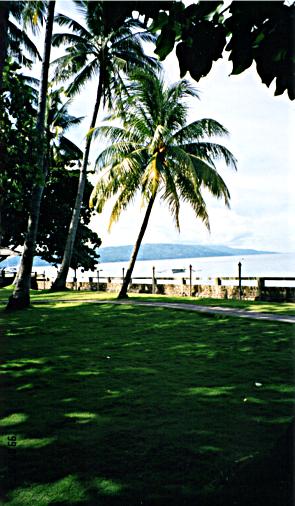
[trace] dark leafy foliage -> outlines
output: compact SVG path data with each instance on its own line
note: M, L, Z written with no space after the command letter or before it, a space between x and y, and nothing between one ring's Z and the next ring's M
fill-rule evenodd
M60 167L56 167L50 172L50 176L44 191L41 207L38 240L37 254L49 262L60 263L63 257L65 241L76 195L79 177L79 170L68 170L63 167L64 159ZM91 184L87 181L85 189L84 197L81 209L81 218L77 233L71 265L73 269L81 266L87 269L93 269L97 263L99 256L96 252L102 242L94 231L93 233L88 227L92 214L89 208L88 204L92 188Z
M19 229L19 217L22 222L22 214L27 211L27 206L30 195L30 190L36 147L34 132L35 117L36 115L34 105L36 98L33 89L26 84L24 77L18 74L19 66L15 63L8 61L4 69L3 93L1 97L0 140L0 197L1 229L2 243L8 245L23 244L23 234Z
M162 61L171 52L176 44L176 52L179 62L181 78L188 72L197 81L210 72L213 62L224 56L224 50L229 52L229 58L232 62L233 66L232 74L239 74L251 66L255 61L257 71L263 83L269 86L275 80L275 95L279 95L287 91L288 95L292 101L295 97L294 27L295 23L295 4L285 5L283 1L266 2L262 1L233 1L230 6L222 11L223 1L202 1L185 7L181 2L133 2L133 10L137 10L146 17L154 19L150 29L158 35L156 51Z
M33 184L42 174L36 174L34 160L37 147L33 134L35 130L37 93L30 81L20 74L18 64L8 60L4 74L4 91L2 98L0 133L1 150L0 167L0 199L2 244L15 247L23 244L30 205ZM50 123L47 128L49 174L43 197L37 246L37 254L48 261L61 262L67 230L69 224L79 178L79 170L73 170L82 156L81 151L66 136L61 136L59 141L55 138L53 126L62 127L66 130L68 125L77 122L80 118L71 117L64 106L59 106L58 93L54 92L51 97L48 119ZM73 259L71 267L93 268L97 261L98 256L95 251L100 245L100 238L88 228L92 213L87 206L92 187L87 183Z

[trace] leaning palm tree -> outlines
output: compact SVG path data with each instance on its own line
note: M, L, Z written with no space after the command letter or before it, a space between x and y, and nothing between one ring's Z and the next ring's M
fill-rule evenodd
M168 205L179 230L179 213L181 201L186 201L191 205L197 217L204 221L209 229L209 220L205 202L202 195L202 189L206 188L215 198L223 198L226 205L229 206L229 192L225 183L215 168L215 160L221 159L228 165L236 168L236 160L229 150L222 145L210 141L211 137L228 135L227 130L214 119L201 119L186 125L188 109L185 99L197 96L197 92L186 79L165 88L162 75L140 72L136 72L125 93L120 111L112 119L121 119L123 126L102 126L92 131L89 135L106 139L111 143L98 157L96 164L98 169L105 171L91 194L90 206L101 212L108 198L116 196L116 201L111 214L110 225L119 218L121 212L134 198L139 191L147 207L141 228L131 256L129 265L118 298L126 297L136 259L156 197L161 197Z
M30 302L30 297L31 275L37 235L41 201L46 179L45 149L45 122L46 102L51 45L55 4L55 0L48 0L47 5L46 29L44 43L44 54L42 62L42 73L40 82L38 108L35 136L38 146L34 157L36 182L32 190L31 205L28 221L27 230L20 266L14 291L9 300L7 309L21 309L29 306Z
M142 46L142 42L154 42L154 36L143 30L140 22L131 18L124 21L112 20L112 8L113 2L92 2L78 1L79 10L84 13L87 27L64 15L59 15L55 18L58 24L71 29L71 33L59 33L54 35L53 42L54 46L66 45L66 54L55 61L56 67L56 75L59 80L65 80L75 75L74 79L67 89L68 96L75 96L89 80L97 76L96 100L94 106L90 126L90 130L95 127L99 110L101 105L110 105L114 96L114 92L118 83L122 83L122 77L137 66L153 68L158 66L158 62L153 58L145 55ZM83 197L88 165L92 137L88 136L85 142L84 154L77 191L77 195L69 228L62 263L57 277L52 287L53 290L64 290L69 269L78 225L80 217L80 210Z

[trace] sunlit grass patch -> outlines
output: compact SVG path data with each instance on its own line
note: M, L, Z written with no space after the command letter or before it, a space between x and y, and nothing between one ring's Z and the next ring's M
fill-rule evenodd
M16 445L10 446L13 452L17 446L18 449L22 449L31 448L36 449L44 447L53 443L57 439L53 437L49 438L28 438L21 434L18 434L16 440ZM10 441L12 437L15 437L14 434L2 434L0 437L0 446L8 447L8 441Z
M92 482L93 486L97 488L102 494L107 495L115 495L119 493L124 487L120 484L112 480L101 478L95 478Z
M14 413L1 419L0 420L0 427L15 425L22 423L26 421L28 417L26 414L22 413Z
M197 395L214 397L215 396L226 396L231 394L235 387L231 386L220 386L218 387L192 387L187 390L186 394L189 395Z
M94 422L95 421L102 417L99 417L97 414L88 412L72 412L70 413L65 413L64 417L71 419L77 423L83 424L88 423Z
M187 297L144 294L139 294L129 293L130 302L135 301L147 301L192 304L207 306L218 306L236 309L243 309L249 311L295 315L295 303L291 302L272 302L254 301L223 299L218 299L202 297ZM62 299L64 302L71 301L85 301L89 300L96 301L115 301L118 294L109 292L83 291L68 290L63 292L52 292L49 290L31 290L31 300L32 304L39 303L57 302ZM0 290L0 303L5 304L12 292L12 287L6 287Z
M76 476L68 476L53 483L41 484L33 484L28 487L21 487L10 494L10 501L7 503L11 506L30 506L34 505L42 506L46 506L52 503L65 501L66 504L70 504L82 502L87 498L84 487L80 483Z

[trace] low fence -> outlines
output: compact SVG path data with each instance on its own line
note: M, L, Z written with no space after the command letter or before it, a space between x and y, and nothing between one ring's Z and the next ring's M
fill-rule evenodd
M286 301L295 302L295 277L228 277L208 278L204 279L191 276L187 277L172 276L158 277L154 276L147 277L133 277L129 285L128 292L133 293L159 294L163 295L178 296L208 297L212 298L229 299L257 300L266 301ZM114 277L106 276L95 277L88 277L88 281L79 281L74 278L72 282L67 282L67 288L77 290L101 291L118 293L122 285L123 277ZM35 279L38 289L49 289L51 286L51 280L44 275L38 275Z
M189 277L173 276L156 276L153 269L153 275L149 277L133 277L128 290L131 293L136 293L157 294L175 296L182 296L205 297L225 299L259 300L264 301L286 301L295 302L295 277L228 277L206 278L193 277L191 271ZM66 285L68 289L77 290L101 291L118 293L122 285L123 280L123 276L119 277L101 276L97 277L93 276L88 278L88 280L79 281L75 278ZM46 276L46 273L33 273L31 286L35 289L50 289L52 284L52 279ZM14 276L0 276L0 287L7 286L13 282Z

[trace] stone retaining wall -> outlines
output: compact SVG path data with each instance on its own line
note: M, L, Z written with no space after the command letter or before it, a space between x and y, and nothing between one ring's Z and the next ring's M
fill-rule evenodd
M257 286L242 286L242 300L285 301L295 302L295 287L291 288L275 287L267 287L259 285ZM222 299L239 299L239 286L226 286L215 284L213 285L192 285L192 296L197 297L202 297ZM189 296L190 288L188 284L161 284L156 287L155 293L171 296ZM97 291L97 282L67 282L67 288L73 290L82 290ZM128 291L131 293L141 293L152 294L152 284L131 284ZM109 282L99 284L100 291L118 293L121 287L121 284ZM49 289L51 286L51 280L37 280L38 289Z

